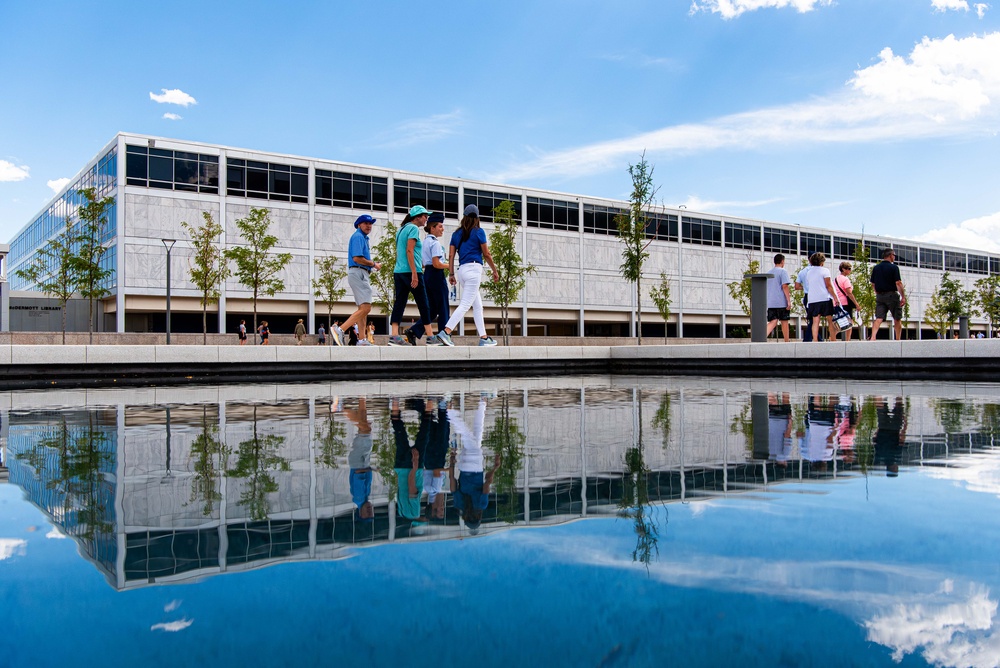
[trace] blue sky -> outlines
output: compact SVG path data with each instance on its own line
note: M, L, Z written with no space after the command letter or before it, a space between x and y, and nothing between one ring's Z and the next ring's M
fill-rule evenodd
M969 0L560 0L525 2L264 2L82 3L5 0L0 8L0 239L6 242L44 206L61 180L72 176L119 130L622 199L629 191L627 168L645 148L664 205L751 218L917 238L1000 251L1000 3Z

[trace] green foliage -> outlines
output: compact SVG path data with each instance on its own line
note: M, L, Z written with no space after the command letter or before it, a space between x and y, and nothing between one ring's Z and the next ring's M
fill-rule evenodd
M334 256L315 258L316 277L311 281L315 296L320 298L327 304L328 312L328 319L327 326L328 332L332 325L332 310L334 304L345 296L346 292L345 288L340 287L340 283L347 275L347 268L338 266L338 258Z
M333 413L328 413L327 420L322 423L322 427L315 435L320 447L318 463L330 469L338 469L339 465L336 460L343 457L347 452L347 443L346 439L347 431L346 425L336 421Z
M802 318L806 318L806 311L803 302L802 295L792 291L791 298L791 314L796 317ZM791 276L794 288L794 282L798 282L798 277L802 270L809 266L808 260L804 259L796 272Z
M373 306L377 307L383 315L389 315L393 306L394 294L394 268L396 260L396 235L398 230L391 220L387 220L380 238L372 248L372 260L381 265L380 269L371 271L369 276L373 292Z
M855 450L858 463L862 473L866 475L875 461L874 436L878 426L877 400L873 397L858 396L858 419L855 432Z
M499 281L483 283L485 293L501 310L501 326L505 345L509 345L509 308L520 296L526 284L526 277L535 271L535 267L530 264L525 265L517 249L517 235L519 227L515 206L513 202L505 200L493 209L495 228L489 237L489 248L499 275Z
M80 221L77 233L74 238L76 251L71 263L77 284L77 292L89 302L89 326L90 340L92 344L95 315L94 309L95 301L111 294L106 283L113 274L113 269L102 267L102 260L108 249L101 240L108 222L107 217L109 209L115 204L115 198L110 196L97 200L95 188L88 188L77 191L87 201L77 209Z
M239 443L236 453L236 465L227 471L227 475L243 479L243 486L238 504L246 508L250 518L256 521L266 520L270 510L267 495L278 491L279 487L272 472L290 470L290 462L279 454L279 450L286 438L273 434L259 435L256 408L254 406L252 437Z
M234 274L240 282L252 292L253 308L253 331L257 330L257 303L260 295L273 296L285 288L284 281L278 276L292 260L291 253L270 253L271 249L278 243L278 238L268 232L271 222L267 209L253 207L247 217L239 219L235 223L246 246L236 246L225 249L225 257L236 265Z
M223 498L217 482L221 473L220 468L225 469L228 451L224 443L220 440L218 424L209 420L207 407L203 407L201 433L191 442L191 454L193 458L194 478L192 484L190 502L200 499L203 503L202 510L204 516L210 517L214 510L214 504Z
M229 266L224 260L224 254L217 242L223 231L222 225L214 220L210 212L202 212L203 220L202 224L196 227L186 222L180 223L190 237L194 253L189 265L189 276L191 281L201 293L200 303L203 307L203 343L207 343L207 306L219 301L222 282L227 278L230 272Z
M924 321L928 323L937 334L939 338L945 338L951 325L946 308L943 303L943 300L936 289L932 295L930 304L924 310Z
M664 391L657 410L653 419L652 426L661 429L663 447L666 451L669 445L672 419L672 397L669 391Z
M65 230L48 241L45 246L37 250L33 259L29 265L14 272L17 276L36 285L39 290L58 300L62 317L62 343L66 344L66 305L77 289L77 280L74 271L74 247L76 243L76 233L68 216L65 220Z
M931 305L925 311L925 318L941 336L945 336L948 330L952 328L961 316L969 316L976 302L976 291L964 289L960 281L951 277L950 272L946 272L942 275L941 282L932 295Z
M979 311L990 323L991 337L994 330L995 332L997 320L1000 320L1000 275L995 274L988 277L982 278L975 282L975 304Z
M391 413L387 410L378 417L373 433L373 453L374 471L382 480L387 492L389 502L395 501L398 495L398 478L394 468L395 458L395 443L391 421Z
M746 274L755 274L760 272L760 261L753 258L754 255L747 253L747 265L742 279L726 284L730 297L736 301L745 315L749 317L751 313L751 305L752 279Z
M505 393L502 397L500 410L495 414L493 427L484 435L483 444L500 458L500 464L495 473L494 488L497 494L497 510L498 518L507 523L515 523L518 514L521 500L516 489L517 476L523 462L526 437L516 418L511 416L509 396Z
M660 277L660 283L652 287L650 291L650 296L664 321L664 338L666 343L667 335L667 322L671 314L671 307L672 303L669 278L665 274L661 272Z
M870 327L874 317L876 305L876 298L874 288L870 280L872 267L868 247L862 242L857 245L854 250L854 261L852 267L852 272L855 277L853 284L853 294L858 303L857 317L862 327L866 328Z
M653 238L647 238L646 229L649 221L645 212L652 204L658 189L653 184L653 166L647 162L643 153L638 164L629 164L628 170L632 183L632 191L629 198L629 208L627 213L616 217L619 236L622 245L622 261L619 270L626 281L635 285L636 314L638 342L641 346L641 288L642 268L645 261L649 256L648 247Z

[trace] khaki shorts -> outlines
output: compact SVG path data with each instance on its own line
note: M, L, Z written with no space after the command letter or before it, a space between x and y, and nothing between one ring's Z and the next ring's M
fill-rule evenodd
M372 290L369 277L369 272L362 268L358 267L350 267L348 270L348 282L352 291L356 305L372 304Z

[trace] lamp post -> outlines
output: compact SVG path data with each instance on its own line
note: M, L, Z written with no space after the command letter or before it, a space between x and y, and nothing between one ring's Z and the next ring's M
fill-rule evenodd
M160 239L166 250L167 259L166 257L166 344L171 344L171 251L176 241L175 239Z

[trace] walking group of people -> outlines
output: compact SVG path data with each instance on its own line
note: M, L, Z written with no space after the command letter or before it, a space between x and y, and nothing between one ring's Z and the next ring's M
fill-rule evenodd
M440 241L444 234L444 215L430 211L421 205L415 205L407 213L396 235L396 261L394 267L394 302L390 318L389 346L416 345L419 339L426 336L426 345L454 346L451 334L471 308L479 339L479 346L496 346L496 341L486 333L480 289L484 262L491 268L493 281L499 280L499 274L490 254L485 233L480 227L479 210L475 204L465 207L459 228L451 235L447 255ZM381 264L371 259L369 236L377 220L366 214L358 217L354 224L356 230L348 244L348 280L358 309L341 325L331 327L331 337L336 345L349 345L345 333L357 324L362 332L368 329L367 319L372 305L371 271L381 269ZM419 320L408 329L400 330L407 301L412 296L419 312ZM449 318L448 282L461 287L461 302ZM367 340L359 339L356 345L372 345ZM438 330L435 335L432 326L436 321ZM421 240L421 227L426 236Z
M450 492L454 507L470 533L478 533L495 473L501 462L499 455L495 455L492 468L486 471L482 442L487 404L487 395L481 394L471 427L460 412L453 407L447 398L408 398L402 406L398 397L389 400L390 419L395 445L394 471L395 475L397 513L415 525L445 518L446 511L446 493ZM375 514L371 500L373 472L371 460L374 443L366 398L359 398L357 407L340 407L337 401L331 404L331 412L341 410L357 429L348 458L350 469L350 486L357 521L371 521ZM403 416L403 408L419 414L419 426L412 441ZM452 427L461 440L461 448L457 450L451 445ZM427 506L423 506L425 492Z
M809 265L800 270L794 281L795 290L803 292L803 305L806 311L807 325L803 335L803 342L822 341L821 320L826 319L830 341L835 340L841 331L845 331L845 341L851 341L855 312L861 308L855 295L850 277L854 268L849 262L840 262L836 278L825 265L826 255L820 251L809 256ZM905 291L895 259L895 251L886 248L882 254L882 261L874 267L869 278L875 292L876 300L875 318L869 340L875 341L879 329L887 316L892 315L896 340L900 339L902 331L902 308L906 303ZM785 256L779 253L774 256L774 267L767 282L767 333L768 337L780 323L783 340L788 343L792 303L791 287L794 282L785 267Z

